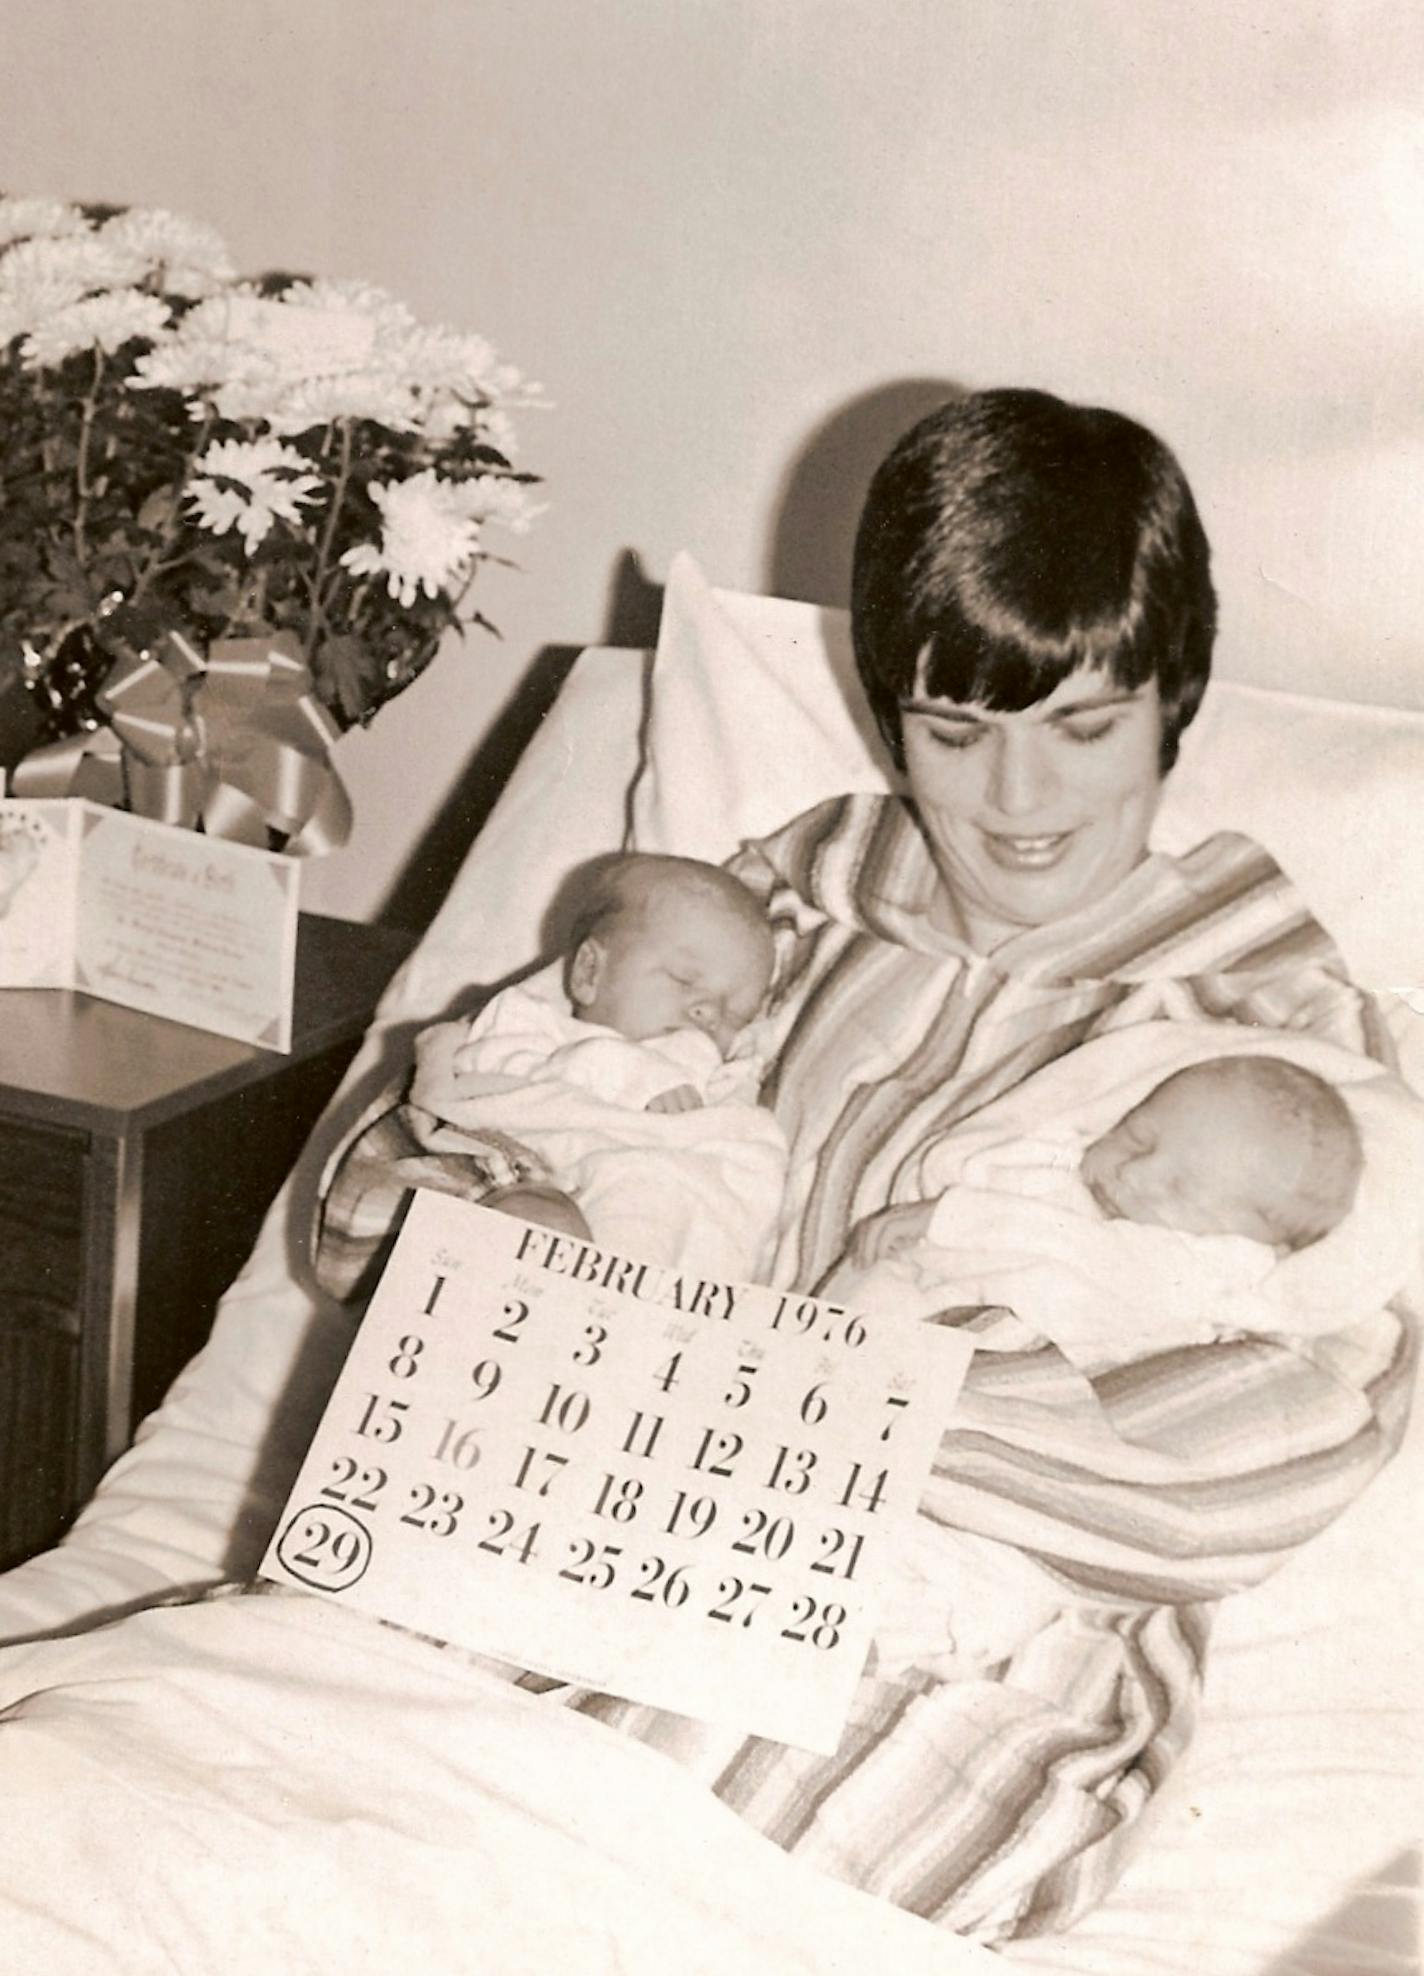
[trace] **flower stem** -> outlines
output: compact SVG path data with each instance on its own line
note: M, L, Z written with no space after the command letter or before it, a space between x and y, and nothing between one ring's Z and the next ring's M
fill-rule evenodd
M178 566L187 556L181 556L171 561L166 559L180 523L182 495L181 490L171 503L168 515L159 534L136 578L129 602L136 603L140 601L155 578L165 570ZM205 451L215 420L210 408L205 412L203 422L188 454L189 462L199 460Z
M261 618L265 603L268 573L265 568L254 572L244 587L236 605L218 634L218 640L229 638L249 617Z
M93 376L82 405L75 464L77 496L72 528L76 560L86 575L87 537L86 527L88 502L93 490L89 478L90 437L96 412L103 369L103 352L97 345L94 351Z
M312 618L304 654L310 664L317 644L327 629L324 592L331 554L350 477L352 446L351 421L342 418L340 451L330 507L319 545L316 562L310 578Z

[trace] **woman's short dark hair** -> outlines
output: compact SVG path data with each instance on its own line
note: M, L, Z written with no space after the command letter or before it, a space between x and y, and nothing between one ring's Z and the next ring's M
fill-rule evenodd
M1208 545L1187 480L1172 453L1144 426L1109 410L1073 406L1039 390L995 389L949 403L914 426L891 451L873 477L858 527L852 583L852 628L858 671L896 764L904 767L901 703L916 692L1013 713L1040 702L1078 668L1100 668L1125 691L1157 679L1163 714L1161 771L1174 765L1181 734L1198 710L1209 675L1217 619Z

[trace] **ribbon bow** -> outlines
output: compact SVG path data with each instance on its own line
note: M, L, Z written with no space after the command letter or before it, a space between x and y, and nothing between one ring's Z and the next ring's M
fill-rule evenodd
M13 793L28 796L81 796L155 819L266 849L269 829L286 833L289 855L316 855L344 845L352 825L351 801L329 757L340 730L315 696L310 673L293 634L215 641L205 658L180 632L169 630L156 649L122 649L96 698L111 726L52 743L30 754L14 772Z

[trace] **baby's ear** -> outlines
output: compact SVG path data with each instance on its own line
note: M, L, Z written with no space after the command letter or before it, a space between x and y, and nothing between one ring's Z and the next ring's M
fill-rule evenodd
M567 970L567 991L572 1002L578 1009L586 1008L596 998L603 965L603 952L597 941L590 937L583 940L573 954Z

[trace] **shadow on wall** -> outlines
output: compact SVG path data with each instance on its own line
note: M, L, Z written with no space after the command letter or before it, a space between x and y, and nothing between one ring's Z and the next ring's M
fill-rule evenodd
M787 469L778 492L764 567L764 587L771 594L843 609L848 604L853 546L860 510L872 474L890 448L912 425L948 400L966 396L966 387L942 378L914 378L889 383L857 397L828 416L812 433Z
M851 555L860 507L872 472L893 443L916 421L965 388L945 379L917 378L892 382L863 394L829 415L809 436L784 474L774 506L762 581L769 593L831 606L844 606L848 598ZM543 648L470 759L448 801L425 834L383 904L380 917L389 923L423 931L441 902L472 841L485 822L526 746L552 705L581 648L555 644ZM625 549L618 557L610 580L600 644L641 649L656 644L663 588L645 576L635 550Z
M549 711L582 647L552 644L541 649L466 766L450 796L414 850L402 874L383 903L379 917L386 923L423 931L439 907L472 842L487 819L526 747ZM663 589L645 578L635 552L625 549L618 558L610 582L601 637L591 642L636 648L650 647L656 643Z

